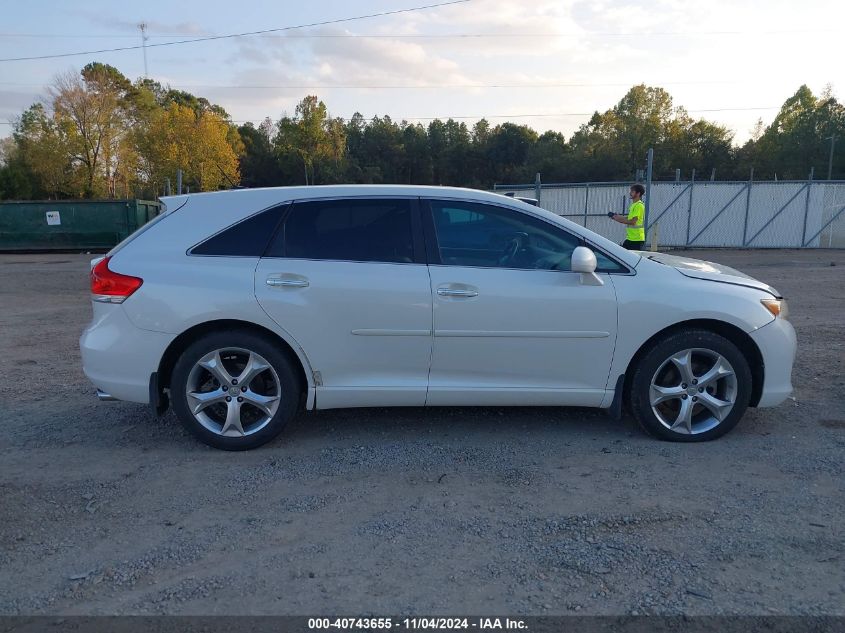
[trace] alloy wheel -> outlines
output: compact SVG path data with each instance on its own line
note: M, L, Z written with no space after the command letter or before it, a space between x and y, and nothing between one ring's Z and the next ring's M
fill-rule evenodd
M188 407L191 413L202 426L215 434L226 437L241 437L254 434L268 425L278 410L282 394L279 377L272 365L259 354L243 348L225 348L209 352L196 362L189 373L185 391Z
M725 357L712 350L700 348L690 348L673 354L660 365L651 380L649 394L651 408L658 421L666 428L676 433L693 435L707 432L719 425L732 411L737 399L737 378L733 367Z

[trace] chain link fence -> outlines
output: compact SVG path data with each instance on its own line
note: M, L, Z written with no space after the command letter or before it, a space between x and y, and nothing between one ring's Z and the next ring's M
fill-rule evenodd
M646 222L647 241L670 247L822 248L845 248L845 181L808 181L727 182L700 181L651 182L646 195L648 210ZM629 182L559 184L538 184L495 185L494 190L499 193L538 198L540 206L617 242L624 240L625 228L607 217L607 211L627 214Z

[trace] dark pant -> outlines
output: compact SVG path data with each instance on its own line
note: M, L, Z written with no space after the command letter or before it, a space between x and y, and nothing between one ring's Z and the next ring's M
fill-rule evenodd
M645 242L643 241L631 241L626 239L622 244L623 247L629 250L643 250Z

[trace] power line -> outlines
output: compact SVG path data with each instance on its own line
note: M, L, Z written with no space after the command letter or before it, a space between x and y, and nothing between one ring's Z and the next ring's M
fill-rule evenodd
M452 119L456 120L475 119L497 119L520 118L547 118L581 116L592 116L596 111L591 112L534 113L520 114L474 115L445 115L434 117L408 116L402 117L390 117L393 121L410 120L445 120ZM778 110L781 106L771 106L769 107L749 107L727 108L686 109L686 112L697 113ZM257 120L264 121L262 119L232 120L229 123L242 123L253 122ZM13 125L12 121L0 121L0 124Z
M362 85L352 84L268 85L228 84L175 84L176 89L214 88L283 90L288 89L306 90L341 89L410 89L483 88L506 89L529 88L626 87L632 86L630 82L562 83L526 83L504 84L478 84L474 83L458 84L430 84L418 85L396 84ZM646 82L646 83L663 86L670 85L715 85L740 84L747 85L749 81L739 80L718 80L716 81L692 81ZM45 84L6 82L0 82L0 85L24 87L43 87Z
M456 120L479 119L498 119L521 118L552 118L561 117L592 116L596 111L591 112L536 113L522 114L476 115L444 115L436 117L407 116L403 117L389 117L394 121L398 121L407 120L411 121L418 120L445 120L452 119ZM771 107L752 107L730 108L690 109L685 111L690 113L715 112L755 111L772 110L778 110L781 106L773 106ZM254 122L253 120L233 120L232 123L241 123Z
M564 33L449 33L427 34L359 34L350 33L336 34L295 34L274 36L267 33L266 37L292 39L372 38L405 39L513 38L555 38L572 37L573 31ZM637 32L639 37L675 37L727 35L781 35L807 33L828 33L839 32L834 29L794 29L790 30L741 31L669 31ZM67 39L133 39L137 36L123 34L96 34L86 35L22 33L0 33L0 37ZM630 31L576 31L574 34L593 36L607 36L611 37L630 36ZM149 35L150 38L169 38L192 37L195 33ZM268 32L256 32L247 35L264 34ZM296 28L304 28L311 25L304 25Z
M232 34L218 35L174 41L148 44L149 48L187 44L233 38L260 35L270 33L287 31L304 28L349 22L360 20L412 12L470 2L472 0L449 0L449 1L433 4L357 16L284 27ZM136 50L143 47L136 45L115 48L47 55L10 58L1 58L0 62L24 61L60 58L83 55L87 55L132 50Z
M413 121L429 120L428 121L453 119L454 120L493 119L528 118L549 118L583 116L592 116L596 112L568 112L564 113L542 113L520 114L482 115L444 115L436 117L425 117L413 116L397 117L391 116L391 120L398 121L406 120ZM752 111L775 110L780 109L780 106L772 106L768 107L715 108L705 109L689 109L684 111L691 113L732 112L743 111ZM264 118L259 119L237 120L230 120L229 123L237 124L252 123L258 120L263 122ZM0 125L13 125L13 121L0 121Z

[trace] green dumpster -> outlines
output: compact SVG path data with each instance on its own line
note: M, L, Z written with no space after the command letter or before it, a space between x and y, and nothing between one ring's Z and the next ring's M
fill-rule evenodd
M157 215L161 207L159 202L140 200L63 200L59 201L0 201L0 251L98 250L109 249Z

